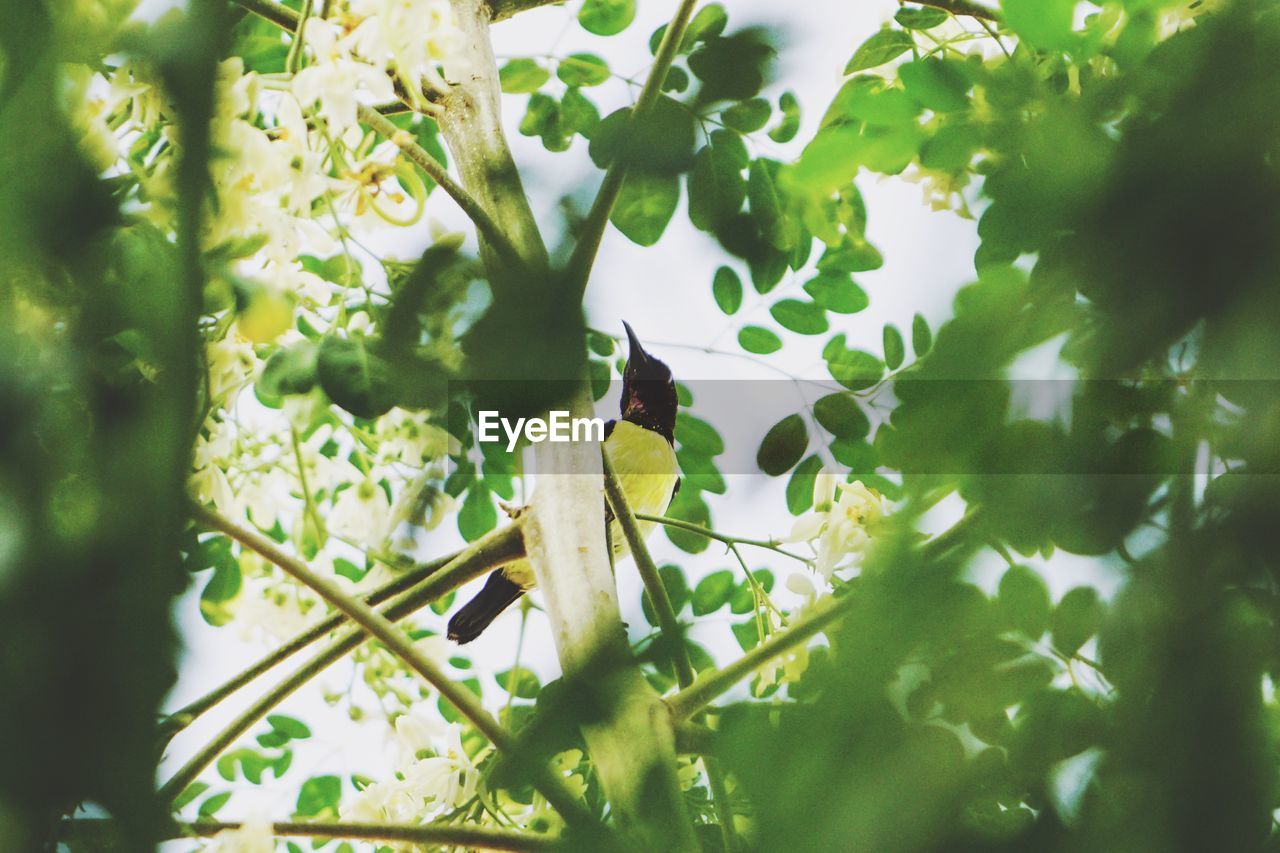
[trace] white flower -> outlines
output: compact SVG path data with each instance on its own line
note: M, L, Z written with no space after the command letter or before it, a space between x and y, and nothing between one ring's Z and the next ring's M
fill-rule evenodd
M204 853L272 853L275 848L275 841L272 833L273 825L264 817L251 817L244 820L238 828L224 830L215 835L203 848Z
M211 403L218 405L226 404L230 396L246 384L254 370L257 360L250 342L233 333L220 340L206 344L206 358L208 373L208 391Z
M450 4L445 0L350 0L351 14L364 18L344 40L354 51L375 64L385 65L396 73L411 97L421 101L420 81L425 79L430 87L438 91L446 91L449 87L436 69L436 64L456 49L458 30L454 23Z
M384 490L370 478L364 478L339 494L328 520L328 529L334 533L356 541L380 546L386 534L386 528L390 513L390 502Z
M341 819L376 822L389 821L405 823L423 822L437 812L458 806L472 799L479 782L479 771L461 746L461 726L455 723L443 726L416 715L404 715L397 720L394 730L403 750L397 778L371 784L341 807Z
M871 534L887 511L884 497L859 481L852 483L835 483L837 495L815 493L815 510L797 520L787 542L813 542L815 550L815 570L823 577L829 579L836 570L857 566L871 541ZM824 478L820 483L824 489L829 489L831 481ZM819 497L827 497L819 502Z
M319 101L319 113L336 132L340 133L356 124L357 101L357 89L363 89L375 101L393 100L395 93L391 81L382 69L355 59L340 40L338 27L327 21L311 19L306 29L305 39L314 52L314 62L297 73L292 80L292 90L301 105L309 106Z

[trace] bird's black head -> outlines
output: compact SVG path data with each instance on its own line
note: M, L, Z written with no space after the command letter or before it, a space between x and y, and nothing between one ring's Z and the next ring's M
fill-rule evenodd
M672 372L666 364L645 351L631 327L624 322L630 346L628 361L623 376L623 387L620 405L622 419L657 432L673 442L678 400Z

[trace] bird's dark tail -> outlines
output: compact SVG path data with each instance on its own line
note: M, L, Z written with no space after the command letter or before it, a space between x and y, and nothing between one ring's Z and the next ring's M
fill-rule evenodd
M464 644L477 638L499 614L518 599L525 591L522 587L506 578L501 568L491 573L483 589L473 598L454 614L448 624L447 634L449 639Z

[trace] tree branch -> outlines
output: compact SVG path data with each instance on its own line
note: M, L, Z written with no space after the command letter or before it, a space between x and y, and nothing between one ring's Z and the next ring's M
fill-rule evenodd
M683 639L683 634L658 570L649 553L635 516L629 506L607 452L602 454L605 495L627 541L659 624L661 634L674 665L679 686L686 689L693 681L694 673Z
M194 518L212 528L222 532L255 551L293 577L315 591L381 642L449 702L499 750L517 758L523 754L516 738L505 729L484 709L479 700L468 688L450 678L385 617L359 599L351 597L332 580L314 573L304 563L281 550L275 542L262 534L241 527L211 510L197 506L193 508ZM591 824L595 822L560 779L545 764L534 768L533 784L568 822Z
M576 294L584 293L613 207L619 194L629 166L628 158L620 155L609 167L581 229L566 271L566 281ZM657 51L653 65L637 99L628 122L630 128L637 127L658 100L662 86L683 39L697 0L682 0L679 7L668 25Z
M405 153L408 158L438 184L442 190L454 200L476 227L481 237L511 266L518 269L522 262L520 253L485 209L459 184L450 176L446 168L428 152L413 140L412 135L393 124L377 110L361 104L358 108L359 120L393 143Z
M542 594L565 679L582 706L593 709L580 724L592 761L620 830L637 840L641 849L691 851L699 849L676 776L675 740L672 716L631 657L622 622L615 583L606 554L601 449L588 442L542 443L535 445L535 462L538 472L537 490L523 519L529 558ZM572 416L590 415L590 390L583 384L570 404Z
M496 828L468 825L432 824L416 826L392 824L296 822L286 821L270 824L272 836L281 837L305 837L329 839L345 839L510 851L517 853L558 849L560 842L557 838ZM63 821L59 826L62 840L80 840L95 843L94 849L110 849L117 822L110 819L87 818ZM172 839L213 836L223 831L239 829L244 823L207 820L192 822L172 822L168 837Z
M775 657L789 652L847 615L852 597L848 595L797 622L783 633L776 634L747 653L742 657L722 669L703 673L691 686L672 695L665 700L678 720L692 715Z
M185 728L205 712L283 661L342 626L346 619L344 614L336 612L295 636L225 682L202 696L166 716L159 725L160 733L166 741ZM363 599L371 606L375 606L424 580L463 556L466 552L456 553L433 560L388 581L373 590Z
M659 515L637 514L636 519L652 522L698 534L723 543L727 545L737 544L746 545L767 549L801 562L808 563L813 561L800 555L782 548L773 540L753 539L724 534L690 522Z
M495 265L493 261L502 259L496 247L482 240L481 247L492 279L498 286L500 296L503 287L520 288L528 286L528 271L544 275L549 266L547 252L502 128L498 69L489 35L489 9L483 0L451 0L459 42L445 66L452 87L443 96L438 122L458 170L460 181L497 223L498 228L516 248L523 265L512 270L508 261Z
M291 673L238 715L186 762L160 790L161 799L174 799L226 749L296 690L367 640L368 636L361 627L353 627ZM389 621L397 621L413 613L452 590L499 565L523 555L524 547L518 528L512 526L495 531L472 544L446 566L402 594L381 612ZM332 617L340 625L346 618L340 612Z

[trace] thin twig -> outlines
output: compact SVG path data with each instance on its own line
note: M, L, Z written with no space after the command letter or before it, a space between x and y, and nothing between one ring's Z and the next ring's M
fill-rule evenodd
M794 623L784 632L775 634L737 660L722 669L704 673L689 687L679 691L666 700L676 719L682 719L695 713L723 693L777 656L787 653L829 627L847 615L856 599L853 594L830 602ZM938 558L956 544L957 540L970 533L981 516L980 508L974 508L948 530L921 546L921 557L926 561Z
M657 618L664 642L672 659L679 685L684 689L694 681L693 669L684 643L680 626L657 568L646 546L636 518L629 505L607 452L602 454L605 492L609 504L627 542Z
M664 516L639 513L636 518L642 521L652 522L698 534L723 543L727 545L740 544L767 549L801 562L810 563L812 560L782 548L773 540L764 540L747 538L721 533L693 523Z
M208 710L280 663L342 626L347 619L343 613L335 613L300 633L233 677L194 701L166 716L159 726L162 735L166 741L183 729ZM366 604L375 606L428 578L467 552L456 553L433 560L390 580L376 588L365 597ZM478 570L478 574L494 566L486 566Z
M341 635L275 685L231 721L180 768L160 790L161 799L171 799L177 796L226 749L296 690L367 640L369 636L357 625ZM523 539L514 528L503 528L483 537L461 552L447 564L401 594L382 611L383 616L393 622L404 618L467 582L504 563L524 555ZM332 617L333 627L340 627L346 616L340 613Z
M195 505L192 510L196 520L231 537L259 554L319 594L383 644L429 684L498 749L514 757L524 754L517 739L492 717L469 688L451 678L388 619L360 600L349 595L331 579L318 575L298 559L284 552L274 541L263 535L239 526L209 509ZM544 765L532 766L534 785L567 821L590 824L595 822L560 778Z
M841 619L849 612L854 596L845 596L796 622L785 632L775 634L768 640L755 647L740 658L722 669L706 672L697 678L691 686L672 695L666 700L676 719L682 719L695 713L740 681L776 657L792 650Z
M428 152L413 140L412 134L396 126L375 108L360 104L358 108L358 119L399 147L412 162L420 168L450 196L482 235L507 262L517 268L523 265L520 255L510 240L479 202L451 177L445 167Z
M621 153L609 167L581 229L566 271L566 280L576 294L584 294L603 235L627 173L630 158ZM656 54L654 63L634 106L628 124L630 128L638 127L658 100L668 72L678 52L696 4L696 0L681 0L680 5L667 27Z

